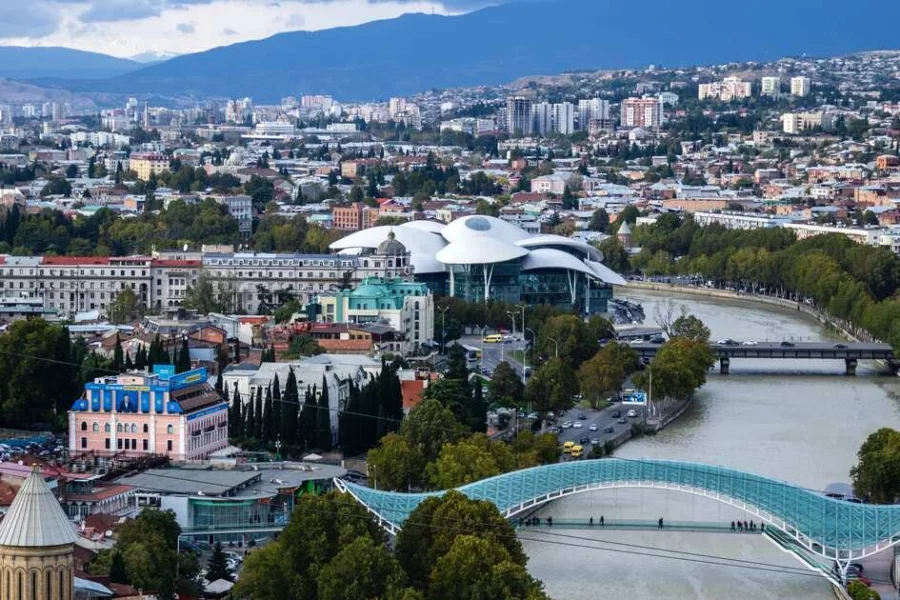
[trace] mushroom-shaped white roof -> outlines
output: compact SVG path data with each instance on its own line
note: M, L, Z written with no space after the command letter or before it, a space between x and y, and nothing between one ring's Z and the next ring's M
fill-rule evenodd
M595 247L580 241L570 238L553 234L542 234L529 237L516 241L516 244L530 249L553 246L570 248L579 252L583 253L585 257L599 262L603 260L603 253Z
M75 531L58 501L49 488L38 470L34 470L22 485L0 525L0 546L11 547L49 547L73 544L77 538Z
M440 222L424 220L412 220L398 225L399 228L406 228L417 229L434 233L440 233L446 226L446 224Z
M459 241L454 241L437 253L436 259L442 263L452 265L481 264L496 264L519 258L528 254L528 250L507 242L484 235L478 235Z
M597 273L588 265L574 256L561 250L549 248L540 248L530 251L528 255L523 258L521 265L522 271L530 271L542 269L564 269L582 273L592 278L597 278Z
M619 274L598 262L587 260L584 262L589 265L595 272L598 278L608 284L613 285L627 285L626 280Z
M435 255L448 244L440 235L419 229L410 227L378 226L358 231L332 243L329 248L337 251L359 249L377 249L381 243L387 239L389 233L393 232L396 239L404 245L410 252L410 261L417 274L443 272L445 267L435 259Z
M489 236L494 239L510 243L527 238L531 235L519 227L495 217L483 215L469 215L453 221L441 230L441 235L451 242L462 241L477 236Z

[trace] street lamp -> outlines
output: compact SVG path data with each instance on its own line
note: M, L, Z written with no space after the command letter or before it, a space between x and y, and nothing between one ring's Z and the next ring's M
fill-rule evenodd
M442 314L442 328L441 337L442 341L441 346L441 355L445 354L445 343L446 337L445 318L446 312L450 307L449 305L442 308L437 308Z
M523 373L522 380L524 385L526 383L527 361L528 346L527 345L527 337L524 333L526 331L531 332L532 336L532 350L536 344L537 336L533 329L525 327L523 327L523 339L525 340L525 347L523 351ZM524 326L524 320L523 323Z
M277 460L281 460L280 451L282 444L282 443L279 436L275 443L276 451L276 456Z
M551 337L547 336L547 339L554 343L555 347L555 358L558 358L558 341L555 339Z
M482 376L484 373L484 336L487 329L487 325L485 325L480 328L481 336L481 341L480 364L480 369Z

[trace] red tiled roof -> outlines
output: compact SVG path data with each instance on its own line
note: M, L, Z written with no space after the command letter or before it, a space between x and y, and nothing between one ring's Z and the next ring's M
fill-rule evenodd
M160 267L198 267L202 266L202 260L187 260L165 259L152 259L152 265Z
M6 264L5 263L6 256L4 255L2 256L0 256L0 265Z
M132 486L122 485L110 485L96 488L92 493L84 494L68 494L67 499L71 501L100 501L126 493L132 489Z
M422 380L406 380L401 382L401 386L403 402L403 408L406 410L413 408L419 404L422 400L422 396L426 387L426 381Z
M110 263L110 257L90 256L45 256L42 260L42 265L81 265L85 264L100 265L106 265Z

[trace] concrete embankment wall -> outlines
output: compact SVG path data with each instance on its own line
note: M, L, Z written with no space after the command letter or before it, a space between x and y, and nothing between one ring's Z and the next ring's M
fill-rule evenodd
M796 311L818 322L834 328L853 341L869 341L860 339L859 332L851 331L847 325L836 320L808 305L787 299L751 294L740 293L734 291L661 283L637 281L629 281L628 286L616 286L616 295L626 295L629 289L645 290L663 292L675 292L711 298L746 301L774 306L784 309Z

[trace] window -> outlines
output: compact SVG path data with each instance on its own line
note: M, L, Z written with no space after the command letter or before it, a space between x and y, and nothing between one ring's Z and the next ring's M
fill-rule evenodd
M172 440L168 440L167 443L167 451L171 452L173 449L173 445Z
M132 424L131 427L131 433L136 433L137 431L137 426L136 424Z
M87 422L82 422L81 425L81 431L87 431Z
M148 440L146 439L145 438L142 442L143 446L143 450L146 451L148 450Z
M108 423L107 422L104 426L104 430L106 433L110 433L111 429L111 425Z
M167 427L167 434L171 435L174 434L174 426L171 424L170 423Z
M123 431L123 425L122 423L118 423L117 426L117 432L122 433Z
M143 433L148 433L149 429L148 425L146 424L144 424L143 427Z
M87 448L87 439L86 437L82 437L81 440L81 448L83 449Z
M105 444L105 449L110 449L110 440L111 439L107 438L104 440Z
M92 430L94 433L98 433L100 430L99 423L95 422L94 422L92 426Z
M117 449L121 450L122 448L123 443L121 438L118 438L117 441Z

